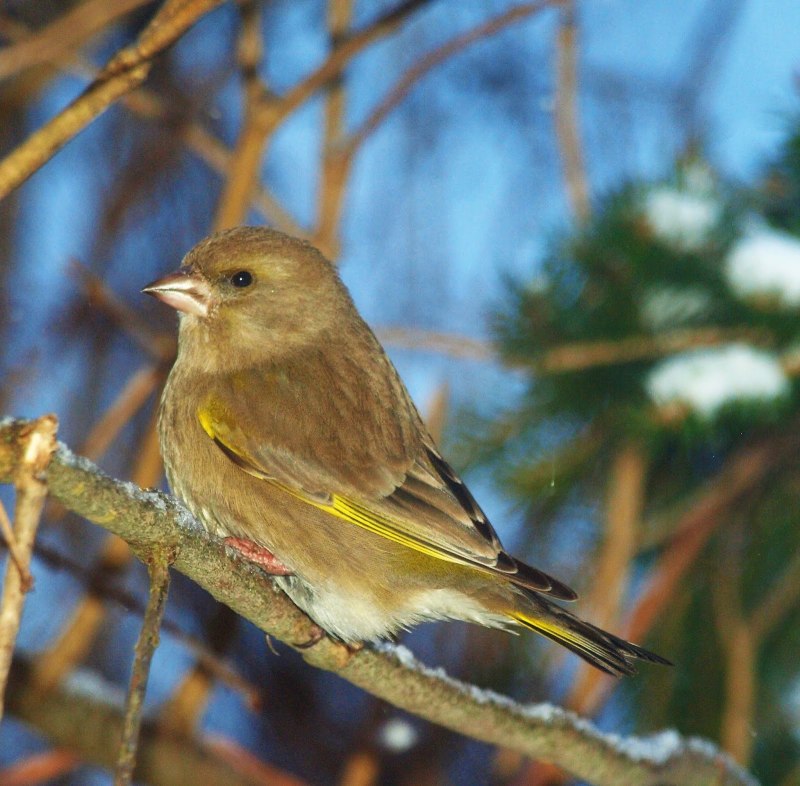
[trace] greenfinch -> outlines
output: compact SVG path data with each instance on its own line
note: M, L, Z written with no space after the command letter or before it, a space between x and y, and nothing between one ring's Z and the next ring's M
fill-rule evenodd
M665 659L575 617L554 600L575 600L575 592L557 579L510 556L471 493L439 452L392 363L357 311L335 268L310 244L266 228L241 227L214 234L189 251L178 271L153 282L142 290L176 309L180 315L177 359L166 382L159 415L161 449L170 486L208 530L266 570L293 601L325 631L348 644L384 637L425 620L458 619L498 628L526 627L562 644L602 670L616 675L633 673L635 660L668 663Z

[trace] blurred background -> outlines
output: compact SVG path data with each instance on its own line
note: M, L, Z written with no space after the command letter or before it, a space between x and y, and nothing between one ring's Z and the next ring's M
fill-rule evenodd
M667 727L714 740L767 784L800 785L800 527L800 129L797 34L800 6L795 0L597 0L593 2L245 0L212 11L157 60L146 84L105 113L0 205L0 413L24 417L57 412L62 440L115 476L152 488L164 484L154 429L157 398L174 352L175 314L138 293L143 284L178 265L184 252L213 229L237 223L265 224L311 239L337 262L358 306L382 339L444 450L466 478L510 550L565 580L580 592L579 613L674 660L675 669L649 668L625 681L610 681L545 641L452 623L423 626L402 639L421 659L460 678L530 701L553 701L594 718L604 730L641 734ZM505 784L541 786L571 782L560 771L421 722L306 664L176 574L146 701L153 732L201 742L245 784ZM121 543L52 504L40 534L17 655L27 668L0 730L0 783L109 784L112 777L98 765L98 742L57 702L32 721L24 697L78 692L88 712L110 705L125 687L146 595L146 572ZM5 0L0 8L0 149L4 155L68 103L117 49L133 41L159 5L142 0ZM62 727L72 727L69 746L50 739ZM150 782L174 783L166 769Z

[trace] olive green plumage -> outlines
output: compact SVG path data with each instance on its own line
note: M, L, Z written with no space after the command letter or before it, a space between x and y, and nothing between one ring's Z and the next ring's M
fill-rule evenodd
M391 362L355 308L334 267L310 245L266 228L243 227L213 235L188 252L181 270L144 288L180 312L179 351L163 395L159 425L163 455L170 486L212 533L249 542L279 563L278 582L294 601L331 634L349 642L384 636L424 620L454 618L496 627L523 625L558 641L600 668L615 674L630 673L635 659L665 662L661 658L579 620L550 599L572 600L576 595L559 581L508 556L477 503L438 451Z

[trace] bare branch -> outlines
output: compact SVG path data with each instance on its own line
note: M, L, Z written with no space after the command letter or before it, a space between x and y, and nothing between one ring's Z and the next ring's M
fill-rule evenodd
M29 570L26 564L26 557L17 544L13 529L13 526L3 503L0 500L0 526L7 546L9 551L10 558L19 574L21 578L21 584L24 591L28 591L32 585L33 581Z
M174 336L157 332L139 313L123 302L108 288L103 280L77 259L72 259L69 270L80 282L84 290L85 297L90 304L101 311L117 326L122 330L141 348L159 362L171 362L175 355L177 343Z
M238 59L243 82L244 104L244 121L232 155L229 160L226 179L217 209L214 224L215 231L238 225L244 222L252 196L260 179L262 157L274 127L271 123L271 108L277 99L269 93L259 77L262 54L261 16L259 8L252 0L240 3L240 11L242 22L238 50Z
M800 552L791 559L789 564L768 590L763 601L751 612L750 621L753 635L757 642L761 643L766 636L770 634L786 615L792 611L800 602Z
M306 786L305 782L266 763L230 739L215 735L205 738L206 748L214 753L221 762L225 762L236 772L251 778L253 783L259 786Z
M47 415L24 426L18 437L21 451L13 475L16 491L13 538L20 563L19 567L10 558L7 562L0 613L0 719L3 713L4 697L16 639L19 628L26 593L30 588L30 563L36 533L47 493L44 475L56 447L56 432L59 420L53 415Z
M730 457L720 472L706 484L680 518L670 543L661 555L644 590L631 614L625 629L625 635L633 640L640 640L647 634L655 620L672 598L681 579L693 563L721 521L726 510L747 491L755 486L783 460L798 450L797 424L795 422L777 438L765 439L755 444L743 448Z
M167 0L135 42L119 51L104 68L93 83L66 108L28 138L0 162L0 200L6 196L35 172L69 141L115 101L143 82L150 70L152 58L175 41L204 14L221 4L222 0Z
M387 646L367 646L356 653L326 637L301 654L313 665L336 672L349 681L402 708L476 739L517 749L528 756L549 759L578 777L600 786L650 786L670 784L683 786L753 784L753 780L721 753L711 751L709 744L682 740L673 731L646 744L629 742L599 733L588 721L552 706L523 707L495 694L479 691L420 665L407 651ZM128 540L133 551L146 561L153 550L175 548L174 567L207 589L211 594L269 634L290 644L308 641L315 624L278 591L256 567L228 553L222 544L202 530L182 507L162 493L144 492L108 477L88 461L75 456L62 446L54 456L48 474L50 492L71 509ZM7 420L0 425L0 481L10 479L21 459L20 433L26 422Z
M189 150L219 175L225 175L229 168L232 152L224 143L197 122L191 122L183 130L184 140ZM259 185L251 197L253 205L271 225L289 234L307 238L306 232L263 185ZM161 96L141 86L120 98L120 105L140 117L152 120L168 115L168 108ZM77 54L59 63L51 63L54 68L71 72L92 79L96 77L97 69ZM28 32L24 25L0 15L0 33L13 40L21 40Z
M720 636L725 663L724 678L724 703L722 708L720 728L720 740L723 747L738 761L746 767L750 759L753 745L752 726L756 705L757 658L758 644L743 613L740 599L742 572L740 542L742 538L740 519L723 546L719 574L713 586L713 596L715 619Z
M287 117L318 91L323 88L342 73L351 60L371 44L397 30L405 19L430 0L406 0L365 28L349 35L341 43L317 69L283 96L276 124Z
M585 222L590 216L591 208L579 130L577 103L578 86L577 71L577 26L575 20L574 0L570 0L569 4L562 10L556 40L556 75L554 115L556 135L561 155L567 192L574 213L580 222Z
M240 696L247 705L255 711L263 704L262 688L245 679L231 664L218 655L201 639L186 632L180 625L166 618L162 624L162 628L196 657L206 673ZM133 593L129 592L109 577L103 576L57 550L37 542L34 549L35 557L56 570L66 570L91 593L95 592L105 600L113 602L132 614L143 616L145 607ZM43 684L41 677L41 655L33 661L34 677L38 689L45 691L58 684L60 676ZM70 624L65 627L68 631L74 627L85 630L87 626ZM52 650L64 645L61 635ZM81 659L67 659L73 668ZM82 603L77 609L85 608Z
M122 736L114 782L115 786L128 786L132 783L136 760L145 694L153 655L159 642L159 633L167 599L170 580L169 573L170 555L154 553L148 563L149 582L149 595L140 633L135 646L135 655L126 702Z
M152 366L144 366L131 375L115 399L93 426L80 451L95 461L101 457L116 438L121 430L144 405L163 380L163 372Z
M337 259L340 253L339 228L352 157L341 154L340 147L345 131L345 102L344 77L340 74L329 83L325 102L324 131L316 226L313 242L329 259ZM335 50L345 38L349 27L352 13L352 0L328 0L328 35L331 51Z
M728 328L708 327L676 330L654 335L636 335L614 340L569 343L547 349L534 359L509 357L502 357L493 342L463 336L406 327L382 327L375 330L382 342L406 349L435 352L465 359L502 362L511 367L533 368L542 373L551 374L583 371L595 367L650 360L685 350L714 346L733 341L746 341L758 345L768 345L771 341L768 333L750 328ZM800 354L788 354L781 361L787 374L800 374Z
M117 0L113 3L103 0L85 0L67 11L45 27L34 32L10 46L0 49L0 80L7 78L29 67L58 60L82 45L93 36L115 20L148 3L151 0Z
M533 365L544 373L560 373L581 371L589 368L649 360L677 352L696 348L713 346L732 341L748 341L758 345L769 342L769 335L763 331L750 328L733 328L704 327L676 330L654 335L629 336L618 340L585 342L563 345L546 350Z
M409 68L383 100L362 123L359 129L352 133L343 148L343 153L348 156L352 156L365 140L404 99L421 79L440 64L477 41L483 40L496 34L512 24L519 22L548 7L562 4L565 0L538 0L517 6L491 19L456 37L425 55Z
M45 690L57 684L82 661L93 644L97 633L106 616L106 599L95 592L89 592L80 601L55 641L36 657L35 673L40 689ZM149 423L140 440L136 454L136 459L131 475L133 482L145 487L158 486L163 471L157 437L157 411L154 410ZM131 559L130 549L124 540L112 534L107 538L99 559L93 567L94 576L105 576L119 572Z
M31 755L0 770L0 786L35 786L39 784L51 783L67 775L82 764L79 758L71 751L63 749L53 749L40 753Z
M640 537L648 463L647 454L640 445L631 441L621 446L614 457L610 475L603 544L597 559L589 606L593 623L602 628L615 629L617 622L632 563ZM582 713L592 714L601 695L596 688L604 681L604 676L599 670L588 668L582 663L579 667L567 704L570 708Z
M116 686L105 682L98 674L79 670L50 691L42 692L31 673L31 664L19 657L14 657L8 691L8 712L39 729L58 746L78 753L83 760L113 770L123 723L123 706ZM195 782L204 786L259 786L259 781L233 767L201 740L161 732L153 722L145 720L142 727L136 776L138 781L153 786L187 786L187 772L197 776Z
M499 356L491 343L487 341L454 334L437 332L409 327L379 327L374 331L382 343L404 349L409 349L418 351L439 353L453 357L480 361L499 360Z

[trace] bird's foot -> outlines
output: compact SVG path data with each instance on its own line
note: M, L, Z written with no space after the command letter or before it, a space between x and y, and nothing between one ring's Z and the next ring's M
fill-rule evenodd
M292 645L297 649L304 650L309 649L321 641L327 635L324 629L314 623L309 633L308 637L305 641Z
M231 537L226 537L224 540L225 544L238 552L249 561L258 565L270 575L281 576L292 575L293 571L286 566L279 560L266 548L246 539Z

